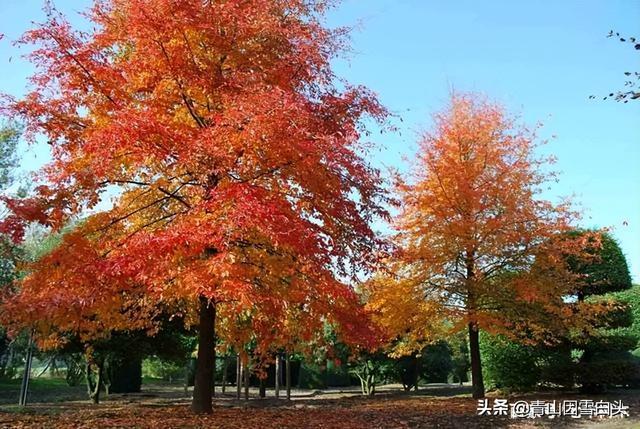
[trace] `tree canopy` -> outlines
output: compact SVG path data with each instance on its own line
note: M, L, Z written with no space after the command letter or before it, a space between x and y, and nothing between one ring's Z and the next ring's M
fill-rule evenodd
M218 336L237 346L254 338L257 353L267 354L300 340L315 338L325 322L334 325L346 342L368 346L377 341L356 295L345 280L371 267L380 244L369 224L375 217L386 216L383 180L364 158L368 146L361 141L364 116L383 122L387 112L367 89L337 82L330 65L331 58L345 46L345 29L329 30L322 25L322 15L332 2L299 0L230 2L191 0L97 0L88 15L95 28L87 33L74 30L67 20L52 10L47 22L26 33L20 41L37 46L30 58L36 69L32 89L23 99L6 98L1 110L24 122L27 138L43 135L52 148L53 161L43 169L35 197L7 202L13 213L2 225L18 239L26 222L37 221L59 229L71 216L83 215L82 224L62 237L62 244L31 266L17 293L4 303L3 319L20 326L36 326L41 338L58 339L58 332L73 331L88 339L111 329L151 329L160 309L182 315L203 332L216 318ZM201 336L200 353L212 353L214 326ZM109 209L97 204L112 195Z

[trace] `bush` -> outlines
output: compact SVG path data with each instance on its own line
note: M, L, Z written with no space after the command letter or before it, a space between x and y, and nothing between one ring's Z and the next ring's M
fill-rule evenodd
M568 261L572 271L584 275L578 289L583 296L600 295L612 292L627 290L632 287L631 278L627 262L623 252L615 238L608 233L603 233L600 235L601 241L601 247L587 247L585 250L592 255L598 256L595 258L577 258L571 257ZM587 231L575 231L572 235L582 235Z
M142 372L145 377L158 378L170 382L177 379L184 379L185 373L185 364L181 364L171 360L165 360L161 359L156 356L151 356L143 361L142 366Z
M416 387L420 372L421 372L421 360L414 354L410 356L403 356L394 360L394 364L390 376L394 379L401 382L405 391L408 391L415 387Z
M492 336L481 331L480 343L481 353L483 360L483 374L487 387L517 391L525 391L533 389L540 380L541 372L537 362L538 352L535 347L522 345L508 340L501 336Z
M452 364L453 366L451 374L452 382L461 383L469 381L469 374L470 366L469 351L466 332L461 331L449 338L448 342L450 346L452 354Z
M606 352L594 354L589 361L577 363L577 374L583 389L581 390L593 393L599 393L603 391L608 387L620 386L625 387L640 387L640 360L629 352Z
M374 394L377 385L386 381L393 375L395 366L394 361L383 353L362 353L357 360L349 362L350 373L357 377L360 381L362 394L370 396Z
M635 354L640 355L640 285L634 285L631 289L607 295L605 295L605 298L612 298L627 305L631 314L631 323L627 325L614 330L612 331L616 334L624 335L630 337L635 338L635 344L630 349L635 349L639 352Z
M575 371L575 361L572 355L571 349L565 345L561 345L553 348L547 347L536 347L536 360L539 371L539 383L544 384L550 387L560 387L566 389L570 389L574 387Z
M351 376L349 373L347 366L342 364L338 365L332 360L328 360L326 368L326 385L329 386L342 387L351 385Z
M321 389L326 387L325 368L314 362L306 362L302 361L300 364L298 386L302 388L317 389Z
M446 383L449 375L453 368L452 356L450 347L448 343L444 341L439 342L425 347L422 353L422 359L421 372L422 378L428 383Z
M634 321L638 316L638 294L632 286L627 262L623 252L613 237L606 233L601 235L601 248L586 249L598 257L594 259L578 259L569 261L572 270L583 276L576 290L579 301L583 298L586 305L605 300L623 306L600 315L593 327L597 328L595 332L586 335L582 331L571 340L575 348L582 351L575 373L577 382L583 392L592 393L603 392L608 386L617 385L633 384L638 377L637 363L629 351L638 345L638 333L634 331Z
M116 359L109 365L109 376L110 382L109 391L113 393L127 393L140 392L142 380L142 361L138 358L134 358L130 359Z

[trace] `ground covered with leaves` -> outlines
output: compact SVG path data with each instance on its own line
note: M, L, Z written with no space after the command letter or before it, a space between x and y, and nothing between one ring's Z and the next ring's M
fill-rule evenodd
M606 429L640 427L640 391L610 392L602 397L588 397L588 399L609 401L620 400L630 407L630 418L597 420L564 418L558 419L513 420L507 417L477 415L475 401L467 396L434 396L427 394L414 394L386 393L373 398L366 398L350 395L314 395L306 397L299 397L292 401L269 399L253 399L247 402L226 398L216 398L214 415L196 416L190 412L188 399L157 397L150 395L114 395L98 406L82 402L36 403L23 410L10 406L0 407L0 428L7 428L368 428L512 428L555 427L578 428L596 427ZM542 400L581 399L585 398L573 395L537 394L511 399Z

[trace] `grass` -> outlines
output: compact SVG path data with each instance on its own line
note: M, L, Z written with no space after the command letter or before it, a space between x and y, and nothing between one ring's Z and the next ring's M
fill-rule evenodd
M69 386L64 378L42 376L44 377L30 378L29 385L28 403L40 403L74 401L83 401L88 400L86 389L86 385L82 382L76 386ZM21 378L7 379L0 380L0 406L12 405L17 404L20 390ZM171 383L163 379L151 377L143 377L143 389L148 388L152 389L159 386L169 386L176 389L182 389L183 384L183 380L175 380Z
M86 399L86 387L82 384L75 386L68 386L65 379L48 377L30 378L29 385L28 403L52 402L69 401ZM19 378L8 380L0 380L0 405L10 405L17 404L20 390L21 379Z
M58 389L68 387L66 380L61 378L42 377L40 378L31 378L29 382L29 387L32 389L42 391L50 389ZM9 380L0 380L0 389L11 389L20 388L21 380L20 378L16 378Z

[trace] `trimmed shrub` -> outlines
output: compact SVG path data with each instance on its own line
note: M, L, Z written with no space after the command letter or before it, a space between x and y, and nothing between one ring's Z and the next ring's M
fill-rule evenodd
M483 362L483 374L487 387L515 391L525 391L533 389L540 380L541 373L537 363L538 350L534 347L522 345L508 340L502 336L493 336L481 331L480 345Z
M629 352L604 352L594 354L588 362L579 362L577 365L577 373L578 379L582 385L582 390L593 393L599 393L605 391L607 387L621 386L624 387L640 387L640 360Z

